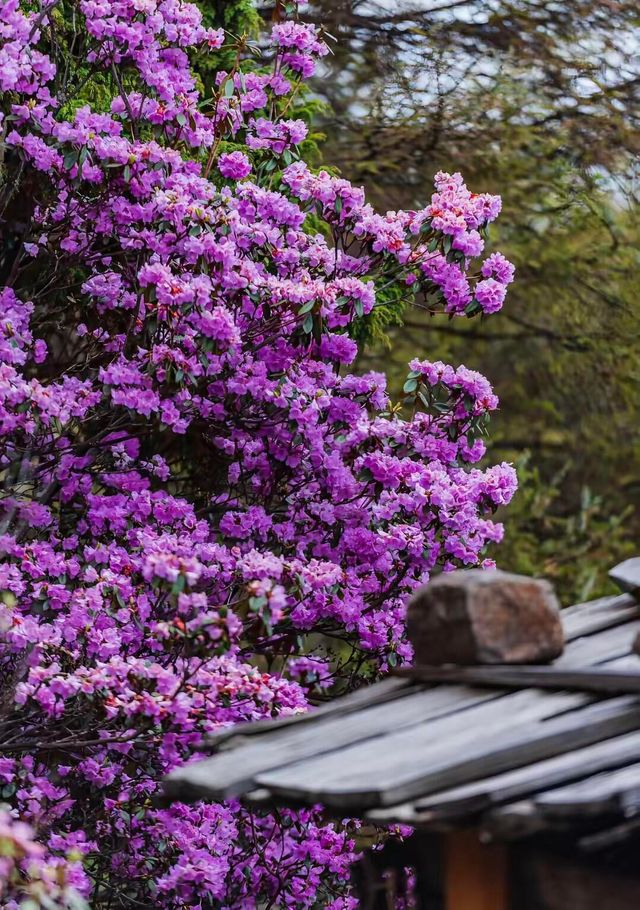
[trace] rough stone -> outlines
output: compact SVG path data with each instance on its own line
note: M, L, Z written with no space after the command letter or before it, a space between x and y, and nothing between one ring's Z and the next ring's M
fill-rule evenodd
M621 562L609 571L609 576L618 586L622 591L634 593L640 590L640 557L634 557Z
M438 576L416 592L409 603L407 622L409 638L414 648L416 665L437 665L518 664L547 663L559 656L564 650L564 636L557 599L551 585L545 581L507 573L497 570L460 570Z

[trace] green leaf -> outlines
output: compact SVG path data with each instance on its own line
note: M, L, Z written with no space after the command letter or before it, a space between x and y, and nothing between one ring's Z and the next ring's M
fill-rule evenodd
M175 595L183 592L185 588L186 584L186 577L181 573L173 584L172 588L171 593Z
M78 161L78 154L74 149L65 153L63 161L64 167L66 170L70 170Z
M403 387L403 391L406 393L410 393L415 391L417 387L418 383L417 379L413 378L408 378Z

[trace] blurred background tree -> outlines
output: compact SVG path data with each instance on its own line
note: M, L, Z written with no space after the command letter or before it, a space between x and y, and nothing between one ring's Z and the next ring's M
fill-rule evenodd
M316 0L303 8L303 16L322 25L336 38L335 51L314 86L326 106L316 125L326 133L325 156L354 182L364 184L373 204L382 209L422 207L430 195L433 175L438 169L459 170L476 190L502 193L504 210L492 241L518 266L505 308L486 328L475 320L467 326L419 311L403 312L401 302L390 301L386 327L379 321L364 327L371 337L361 367L383 369L398 388L411 355L463 363L488 375L503 403L490 431L491 456L512 459L520 468L521 492L503 517L508 535L496 554L501 567L551 576L566 603L608 591L606 572L616 561L639 551L640 454L639 265L638 153L640 149L640 6L633 0ZM221 25L236 9L238 29L256 27L246 0L223 4L208 0L203 4ZM279 2L258 5L263 18L278 15Z

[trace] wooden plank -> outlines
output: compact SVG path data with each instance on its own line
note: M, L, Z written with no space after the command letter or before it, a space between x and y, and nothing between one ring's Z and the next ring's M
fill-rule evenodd
M458 766L461 758L481 752L490 754L495 746L517 748L520 741L527 743L540 735L536 722L583 707L591 701L588 696L576 693L547 693L531 689L509 695L421 725L401 730L338 750L322 759L311 758L294 766L284 767L258 778L261 786L277 786L282 795L289 792L301 795L307 788L321 799L340 799L339 794L352 793L355 805L363 798L370 803L364 808L392 804L391 794L408 788L407 798L422 795L453 785L446 781L439 786L442 772ZM603 710L607 715L619 705L636 704L635 699L626 698L609 700L593 718L600 721ZM487 773L495 773L507 768L488 769ZM627 730L614 730L613 734Z
M459 666L418 666L398 669L394 672L400 676L417 682L434 683L449 683L520 689L530 687L558 690L567 690L606 694L640 694L640 659L637 663L638 672L613 671L597 667L586 670L569 670L557 669L553 666L522 666L506 665L465 667Z
M384 703L403 696L418 688L409 681L390 676L379 682L364 687L333 701L304 713L238 724L226 728L207 737L201 747L201 751L210 751L228 747L233 748L248 737L259 736L274 730L314 722L321 717L346 715L372 705Z
M636 672L639 664L639 657L634 652L623 657L615 659L611 661L604 662L601 666L611 670L616 670L630 672Z
M622 591L636 593L640 588L640 557L633 557L625 560L617 565L608 572L609 576L617 585Z
M202 798L223 799L240 795L255 788L256 774L307 758L324 756L333 751L390 731L421 728L428 721L483 703L496 700L501 694L491 690L471 689L459 685L428 689L422 688L403 698L369 707L356 713L321 718L315 723L274 730L261 736L255 736L246 744L220 753L210 758L181 767L166 778L163 787L166 797L185 801Z
M508 910L509 905L508 888L508 858L506 848L502 845L488 845L481 842L476 830L464 830L445 835L444 850L445 910Z
M620 813L627 816L637 815L640 811L640 762L619 769L589 777L569 785L538 794L534 798L535 808L546 816L561 817L589 817Z
M371 812L368 817L379 823L395 821L426 825L443 819L458 818L483 811L495 806L556 785L588 776L607 769L616 768L640 760L640 731L636 731L564 754L461 786L440 792L416 801Z
M590 602L575 605L562 610L561 615L565 636L567 642L585 635L589 635L640 617L640 611L637 601L629 594L623 594L600 598Z
M630 654L634 638L640 630L640 620L633 620L592 635L587 635L571 641L567 646L563 655L553 662L552 666L558 669L581 669Z
M450 813L456 813L460 811L477 811L544 789L548 789L556 784L585 777L602 771L625 766L640 760L640 731L635 731L606 740L517 769L419 800L416 804L416 809Z
M523 702L519 711L515 700L534 692L522 692L467 711L465 716L446 717L429 724L381 737L257 776L256 783L282 797L304 803L321 802L330 807L369 809L392 804L462 784L482 775L491 775L576 749L604 739L640 728L640 707L636 698L617 698L573 710L571 700L584 698L577 695L542 695L538 704ZM570 712L556 717L549 716L563 710ZM565 709L559 707L561 698L565 700Z

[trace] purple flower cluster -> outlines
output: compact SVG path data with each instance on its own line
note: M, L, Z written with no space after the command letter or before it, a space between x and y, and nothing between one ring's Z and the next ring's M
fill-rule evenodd
M321 39L315 26L291 21L275 25L272 30L272 43L285 51L282 55L282 63L305 78L310 77L315 72L317 59L328 54L328 48L325 42Z
M471 195L459 176L438 175L434 200L421 211L376 213L357 187L297 160L307 125L285 117L294 83L327 51L319 32L296 21L275 25L273 68L266 73L219 73L213 107L201 107L187 53L220 46L225 36L204 28L197 7L181 0L80 0L92 70L125 75L107 114L82 106L59 107L46 8L26 12L10 0L0 9L0 52L6 164L28 174L38 200L6 286L0 289L0 467L6 480L0 507L0 671L9 694L0 717L0 779L13 814L41 832L48 862L97 908L119 905L167 908L353 906L346 882L354 849L352 824L327 825L318 810L270 816L231 804L157 807L152 802L162 775L193 756L203 737L225 725L306 710L309 691L355 682L343 656L348 651L376 671L412 657L403 626L406 598L437 567L492 564L485 551L503 532L488 516L515 492L512 467L473 468L485 451L481 436L497 401L486 379L469 369L415 360L406 382L407 415L390 400L381 374L347 372L357 352L354 328L378 306L378 288L391 282L440 313L497 309L514 269L495 253L473 278L471 259L482 251L481 233L499 211L498 197Z
M83 853L74 847L73 838L67 843L68 859L63 861L48 854L43 845L35 840L33 829L27 824L15 820L7 811L0 809L0 899L5 910L19 910L26 907L48 910L86 910L87 906L77 888L86 888L86 879L79 861ZM2 770L3 762L0 758L0 780L9 776Z

